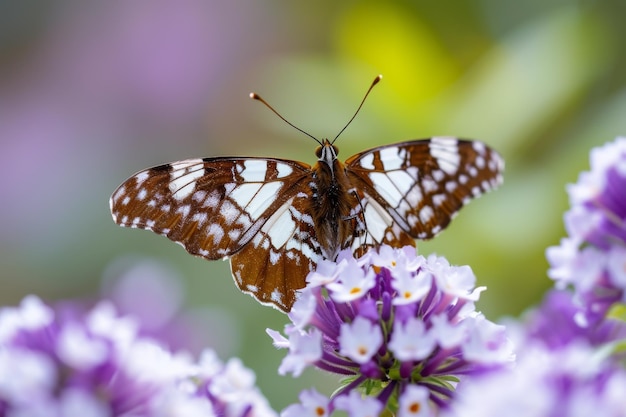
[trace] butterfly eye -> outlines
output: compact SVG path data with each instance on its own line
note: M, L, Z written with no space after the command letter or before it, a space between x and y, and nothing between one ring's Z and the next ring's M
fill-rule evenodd
M333 145L332 144L333 151L336 157L337 155L338 157L339 151L339 150L337 146Z
M322 154L322 146L318 146L315 151L315 154L317 158L320 158Z

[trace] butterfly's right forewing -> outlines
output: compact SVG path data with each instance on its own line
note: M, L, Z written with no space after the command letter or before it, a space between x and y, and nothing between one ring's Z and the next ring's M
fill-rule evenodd
M499 155L481 142L463 140L451 137L435 137L430 139L413 141L383 146L355 155L346 161L347 173L351 181L363 195L363 207L368 202L377 202L370 211L374 217L387 220L389 227L378 232L371 233L373 221L367 222L367 227L376 242L398 246L399 240L407 237L393 227L397 227L415 239L429 239L444 229L460 209L472 199L494 188L501 183L504 163Z

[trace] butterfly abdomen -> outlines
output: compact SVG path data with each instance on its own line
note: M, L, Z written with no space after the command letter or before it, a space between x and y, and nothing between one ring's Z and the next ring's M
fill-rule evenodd
M348 236L353 236L353 222L348 220L353 206L353 196L348 192L352 188L345 173L343 164L335 159L332 170L325 162L318 162L313 168L314 190L311 210L315 223L315 231L325 258L334 260Z

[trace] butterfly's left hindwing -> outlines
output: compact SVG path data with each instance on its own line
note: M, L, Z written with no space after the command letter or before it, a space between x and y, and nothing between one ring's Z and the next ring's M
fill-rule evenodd
M315 234L313 218L309 212L312 195L310 188L300 187L300 191L291 197L276 209L250 243L231 258L231 271L236 283L241 290L252 295L264 304L274 304L284 311L289 311L296 298L296 291L304 287L307 274L313 270L322 252Z
M352 184L362 195L363 205L372 204L371 217L385 219L388 226L384 232L372 233L372 228L382 226L380 222L366 222L368 233L378 244L385 243L399 247L398 241L407 241L403 232L415 239L430 239L445 228L460 209L472 199L500 184L502 180L503 161L499 155L481 142L445 137L437 137L432 139L413 141L380 147L357 154L346 161L346 172ZM388 217L381 213L384 209Z

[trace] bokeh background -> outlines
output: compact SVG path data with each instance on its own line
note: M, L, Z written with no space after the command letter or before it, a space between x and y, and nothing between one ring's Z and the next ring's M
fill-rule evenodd
M626 133L626 3L620 0L594 1L342 1L297 2L264 0L93 1L0 1L0 305L16 304L25 294L35 293L47 300L114 298L120 309L143 317L146 329L174 346L197 351L211 345L223 359L238 355L257 373L258 383L277 410L296 400L296 392L313 384L327 394L335 387L333 380L311 371L298 381L275 374L284 352L274 350L264 328L282 329L287 318L235 290L226 262L208 262L191 257L178 246L151 233L115 227L109 214L108 197L118 184L139 169L184 158L225 155L277 156L314 163L314 143L246 96L251 90L260 93L292 122L317 137L334 137L352 114L374 76L384 74L364 108L339 141L343 158L369 147L433 135L452 135L481 139L502 152L508 164L503 188L470 204L441 236L418 247L422 253L437 252L456 264L471 264L480 284L488 287L478 306L491 319L523 313L551 284L546 275L545 247L556 244L563 235L562 214L568 205L564 187L588 166L588 149Z

